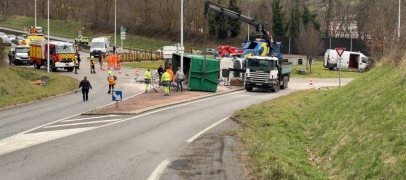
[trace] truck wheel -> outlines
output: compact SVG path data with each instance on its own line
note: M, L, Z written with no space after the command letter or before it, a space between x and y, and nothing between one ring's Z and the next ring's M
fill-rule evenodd
M286 77L287 81L286 79L285 89L289 88L288 87L289 80L289 76Z
M38 64L35 60L34 65L35 70L36 69L40 69L40 65L38 65Z
M252 91L253 89L253 87L246 87L244 88L248 91Z
M71 72L75 69L73 67L70 67L66 68L68 72Z
M282 82L283 80L283 85L280 85L280 89L285 89L286 79L286 77L284 75Z
M280 89L279 81L276 81L276 85L274 85L272 90L270 91L274 92L278 92Z
M50 65L50 71L55 72L56 72L56 69L53 62L51 62Z

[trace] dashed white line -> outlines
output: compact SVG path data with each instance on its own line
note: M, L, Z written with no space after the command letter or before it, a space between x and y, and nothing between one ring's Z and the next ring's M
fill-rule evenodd
M122 119L111 119L109 120L105 120L95 121L87 122L79 123L65 124L59 125L47 126L43 128L48 128L63 127L70 126L81 125L92 124L99 123L108 122L112 122L117 121Z
M202 134L214 127L224 121L228 119L230 116L227 117L213 124L205 129L198 133L194 136L186 141L187 142L189 143L192 142Z
M160 176L162 175L166 168L169 163L169 161L165 159L165 160L160 163L154 170L149 177L148 180L159 180Z
M87 118L73 119L63 120L59 122L66 122L79 121L83 120L96 119L108 117L115 117L120 115L108 115L106 116L100 116Z

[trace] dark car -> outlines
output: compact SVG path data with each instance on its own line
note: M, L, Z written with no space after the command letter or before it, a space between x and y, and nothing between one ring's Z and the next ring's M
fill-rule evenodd
M217 51L215 49L211 48L207 48L200 53L202 54L206 54L213 55L217 53Z

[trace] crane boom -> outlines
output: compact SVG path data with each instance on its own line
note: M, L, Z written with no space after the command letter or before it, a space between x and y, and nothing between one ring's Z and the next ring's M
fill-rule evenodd
M221 5L213 3L209 1L206 1L205 6L205 13L204 11L205 17L209 11L215 12L230 18L242 21L246 23L255 27L257 32L261 32L264 38L267 42L268 46L272 48L273 41L272 37L267 29L268 25L264 22L256 20L247 16L245 16L240 13L235 12Z

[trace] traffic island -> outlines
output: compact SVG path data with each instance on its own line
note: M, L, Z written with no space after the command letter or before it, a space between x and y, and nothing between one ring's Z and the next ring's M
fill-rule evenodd
M171 88L170 96L164 96L163 88L154 88L158 91L151 90L150 92L141 94L137 96L127 99L118 103L118 108L115 103L114 103L82 113L82 115L134 115L142 113L160 108L165 108L174 105L201 99L220 95L241 90L243 90L243 87L227 86L218 86L217 91L213 93L214 92L191 91L185 90L182 92L176 92L176 88Z

